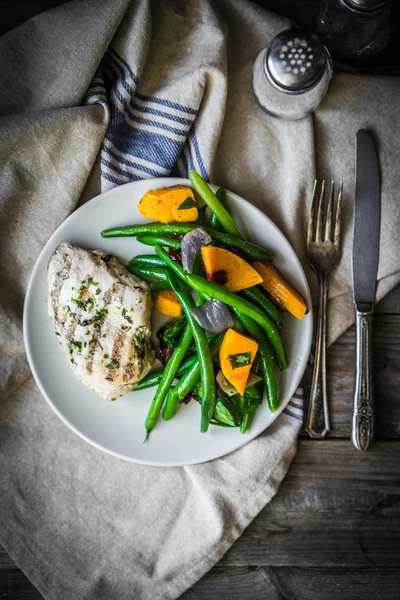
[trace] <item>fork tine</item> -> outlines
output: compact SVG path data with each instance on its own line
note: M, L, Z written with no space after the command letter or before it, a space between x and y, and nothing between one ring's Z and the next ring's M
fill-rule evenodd
M324 179L322 182L321 191L318 210L317 217L316 233L315 240L318 241L322 241L323 218L324 209L323 205L324 203L325 181Z
M307 237L307 244L309 245L312 243L314 234L314 222L315 218L316 198L316 194L317 180L314 181L312 196L312 200L309 220L308 224Z
M327 241L332 239L332 220L333 206L334 186L334 182L332 179L331 183L328 204L326 218L324 239Z
M339 248L340 243L341 231L341 210L342 200L343 182L341 179L339 185L339 190L337 202L336 218L335 227L335 234L334 242L336 247Z

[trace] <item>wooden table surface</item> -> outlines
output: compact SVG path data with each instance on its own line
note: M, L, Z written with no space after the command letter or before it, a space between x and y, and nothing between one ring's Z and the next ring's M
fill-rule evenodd
M299 442L298 452L276 496L252 523L219 563L201 580L182 596L182 600L364 600L398 600L400 596L400 363L400 286L377 305L374 330L375 376L377 408L377 441L368 453L359 453L349 441L354 378L355 330L350 328L328 351L329 394L332 420L332 432L327 440L311 440L302 432ZM0 546L0 599L5 600L38 600L43 598Z

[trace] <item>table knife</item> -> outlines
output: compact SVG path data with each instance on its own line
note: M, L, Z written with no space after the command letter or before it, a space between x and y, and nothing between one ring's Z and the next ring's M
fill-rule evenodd
M356 135L356 178L353 247L353 290L356 321L356 379L352 428L352 442L359 451L366 451L372 445L375 433L375 413L373 373L372 344L373 313L374 307L379 256L380 226L380 176L377 152L372 135L368 130L360 129Z

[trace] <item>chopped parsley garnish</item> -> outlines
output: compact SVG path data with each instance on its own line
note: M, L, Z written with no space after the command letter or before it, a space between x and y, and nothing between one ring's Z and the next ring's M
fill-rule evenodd
M127 332L131 330L132 328L132 326L130 326L122 325L121 328L123 331Z
M91 277L87 279L88 286L89 285L91 285L95 286L99 285L99 282L95 282Z
M100 288L96 289L95 294L95 295L99 295L101 293L101 289Z
M129 322L131 324L132 324L132 320L130 316L128 315L127 314L127 310L124 308L123 308L121 313L123 318Z
M249 351L247 352L230 355L228 355L228 359L232 368L234 369L245 366L249 365L251 361L251 355Z
M81 341L73 340L70 343L70 348L72 351L72 348L71 347L79 349L78 350L80 354L82 351L82 343Z
M117 359L113 358L112 358L109 363L104 366L107 368L119 367L119 361Z
M136 332L137 339L142 342L144 341L144 335L142 327L139 327Z
M104 359L108 359L109 357L109 355L108 354L104 354Z
M179 205L178 210L184 210L192 208L196 206L196 202L190 197L188 197Z

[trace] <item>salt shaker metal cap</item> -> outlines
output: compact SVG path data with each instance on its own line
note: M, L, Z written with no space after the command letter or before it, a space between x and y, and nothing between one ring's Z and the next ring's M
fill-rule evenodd
M391 0L339 0L340 4L351 10L359 11L364 12L378 11L390 4Z
M325 47L314 33L297 28L292 28L281 32L272 39L269 45L260 52L255 61L253 68L252 86L255 97L259 105L269 114L281 118L294 120L302 118L317 108L326 94L333 72L333 68L329 53Z
M327 55L324 47L317 37L313 33L297 29L294 36L293 30L286 30L277 35L272 41L266 54L265 67L266 74L272 84L289 93L298 93L312 87L322 78L326 65Z

